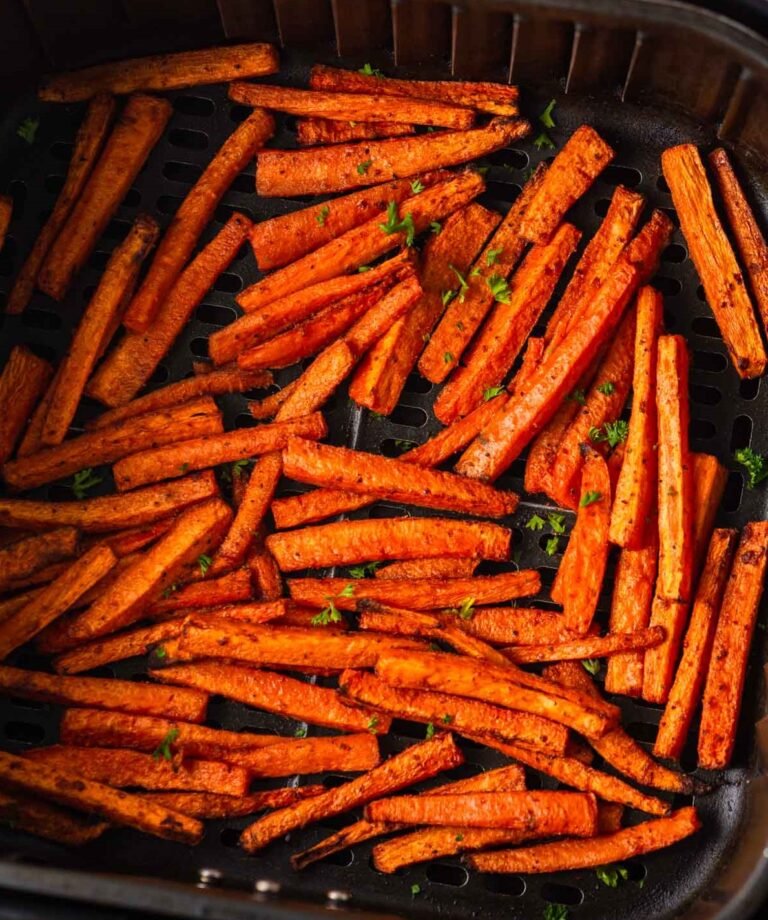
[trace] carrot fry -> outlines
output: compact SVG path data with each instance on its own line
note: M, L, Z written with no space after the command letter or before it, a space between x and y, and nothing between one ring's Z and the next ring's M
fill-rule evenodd
M0 793L0 824L6 824L11 828L29 833L70 846L80 846L98 838L110 826L105 822L96 822L59 808L57 806L20 795L11 796Z
M89 104L84 118L77 132L65 180L52 211L18 273L8 298L6 312L13 314L22 313L31 299L40 269L51 247L58 236L80 196L100 154L114 116L115 102L114 97L104 94L94 95Z
M467 858L471 867L483 872L538 873L597 867L619 862L673 845L696 832L701 827L695 808L691 806L680 809L669 816L656 819L619 831L613 834L585 840L571 840L547 843L525 848L473 855Z
M174 518L169 517L146 526L107 534L102 537L90 536L83 542L87 546L103 545L109 547L118 558L123 558L144 548L168 531L173 526Z
M627 633L612 633L605 637L598 636L574 640L562 643L506 648L505 652L511 661L518 663L529 663L549 661L565 661L607 657L624 652L648 649L663 642L665 634L661 627L656 626Z
M710 662L714 637L723 596L736 549L737 534L736 530L716 529L713 534L698 586L690 620L683 644L683 651L660 723L653 753L659 757L679 760L690 727L694 712L699 702Z
M275 392L270 394L259 401L253 400L248 402L248 410L254 419L261 420L273 419L280 407L290 395L296 387L297 381L294 380Z
M62 300L76 275L88 259L96 243L120 204L162 133L173 110L168 100L142 95L133 95L127 101L78 199L46 256L38 276L38 287L55 300Z
M327 605L327 597L331 596L339 609L354 610L360 601L367 600L418 611L461 606L470 597L476 606L491 603L497 603L538 593L541 586L540 574L534 570L522 570L498 575L460 578L414 578L407 580L361 580L353 583L353 592L348 589L349 580L344 578L295 578L288 582L290 597L299 603L320 608ZM420 546L423 553L426 544Z
M18 585L29 576L45 571L49 566L71 558L77 554L79 542L79 534L74 528L64 527L45 534L26 537L0 550L0 591L13 590L14 584Z
M662 166L691 256L701 279L708 303L717 321L737 373L743 378L757 378L765 372L767 359L753 307L743 274L717 214L703 163L695 146L686 143L663 151Z
M657 579L656 593L653 599L651 611L650 626L661 626L665 631L666 637L662 643L646 651L643 661L643 683L642 696L646 701L662 704L666 703L675 675L675 669L689 613L690 602L666 599L660 596Z
M156 792L143 794L142 798L188 816L199 818L226 818L246 816L268 809L288 806L304 798L318 795L326 791L323 785L309 785L301 787L288 787L263 791L243 796L229 796L212 793L190 792Z
M409 135L416 132L412 125L390 122L377 121L369 122L339 122L325 118L301 117L296 120L297 139L300 146L312 146L343 143L358 140Z
M160 229L154 219L146 215L139 215L124 240L114 251L75 332L67 354L58 371L41 436L42 443L49 446L60 444L66 436L89 377L101 353L105 350L121 319L121 313L133 290L142 263L155 243Z
M72 564L62 575L51 582L42 593L28 605L22 608L0 626L0 659L4 659L14 649L28 641L54 620L73 606L80 597L110 571L118 559L108 546L95 546Z
M623 549L619 555L615 573L609 626L611 634L645 629L650 623L658 560L658 537L653 533L650 545L637 550ZM605 686L607 692L637 697L642 696L643 682L644 654L630 652L612 656L608 661Z
M229 85L228 96L232 101L251 106L257 106L298 116L323 117L338 121L387 122L435 126L461 130L471 128L475 121L473 109L450 103L428 101L373 93L369 95L289 88L275 85L234 82Z
M154 715L194 722L204 721L208 695L195 690L171 689L127 681L86 677L65 677L0 665L0 693L7 696L68 705L77 705L137 714Z
M305 775L331 771L360 772L372 769L382 762L377 738L368 731L358 734L350 734L337 737L317 737L301 739L285 739L280 743L257 750L239 752L230 757L231 761L243 767L254 777L281 777L299 774Z
M443 100L449 98L453 103L492 114L505 115L517 115L518 87L491 82L405 80L388 78L316 64L312 68L309 84L311 88L341 92L365 94L376 93L389 96Z
M9 195L0 195L0 251L1 253L5 243L8 229L11 222L13 210L13 198Z
M38 400L43 396L52 374L52 368L48 362L34 354L22 345L15 345L0 375L0 463L5 463L11 456L22 432Z
M468 633L493 644L528 646L543 643L561 643L579 638L577 634L567 628L563 615L557 612L535 608L511 607L482 607L473 609L471 619L462 620L460 624Z
M545 176L546 166L539 166L524 187L522 191L476 260L459 295L450 302L418 362L419 372L433 383L442 382L455 367L494 303L494 295L490 279L494 279L494 288L509 276L523 253L526 244L519 231L520 221Z
M405 580L425 578L468 578L472 576L478 564L478 560L467 559L459 560L448 558L437 558L417 559L391 563L385 566L376 568L374 572L374 577L386 580Z
M524 484L526 491L533 493L540 492L552 494L552 471L558 456L560 445L579 409L582 387L578 387L568 395L531 444L526 462ZM591 377L591 370L585 375Z
M394 687L368 673L357 671L347 671L340 677L340 686L345 694L356 702L392 716L434 725L459 733L492 735L503 740L517 741L554 753L564 753L568 737L566 729L561 725L535 715L510 710L483 702L440 693Z
M498 301L467 355L464 366L457 369L435 402L434 409L437 418L446 425L459 416L463 416L482 403L485 391L499 384L506 377L552 295L555 286L577 244L581 234L572 224L564 223L549 242L532 248L513 276L510 290L496 295Z
M296 385L275 415L276 422L286 421L306 416L320 409L330 398L355 365L357 358L345 340L341 339L326 347L296 381Z
M156 756L118 748L83 748L61 745L51 746L29 750L25 755L30 761L59 770L74 773L89 780L117 787L140 787L148 789L166 789L214 792L239 796L247 791L250 778L247 770L233 765L212 761L187 759L174 763L169 755L166 759L164 751Z
M203 827L200 822L143 799L81 777L26 758L0 752L0 786L25 793L30 793L72 808L97 815L111 823L129 826L157 836L189 844L197 843L202 838Z
M449 733L413 746L394 756L365 775L316 797L306 799L292 806L273 812L258 820L243 831L240 840L241 845L249 852L260 850L270 842L314 821L331 817L367 803L373 799L391 793L457 765L463 761L463 756Z
M113 471L117 488L122 492L163 479L174 478L192 471L240 460L253 456L271 453L284 447L290 437L300 435L305 438L323 437L327 433L324 420L320 412L299 419L222 433L217 432L207 437L167 445L167 449L160 447L135 453L114 465Z
M705 559L717 512L721 503L728 477L728 470L712 455L691 452L690 456L693 500L693 534L694 578L697 577Z
M336 277L399 247L406 242L406 231L388 233L382 230L383 211L334 238L310 253L245 290L240 298L247 297L251 311L255 311L277 300L317 283ZM467 171L401 201L398 213L403 221L410 214L415 234L426 230L433 221L438 221L471 202L484 188L483 178L475 172Z
M16 451L16 457L28 456L43 450L42 433L49 407L55 391L59 370L58 368L50 380L44 392L40 397L35 408L30 417L23 435L18 444Z
M168 639L177 637L182 633L183 622L178 620L170 620L126 633L121 633L90 643L78 646L56 658L53 663L56 673L70 675L92 670L114 662L145 654L158 644ZM68 743L80 743L74 741Z
M246 567L215 578L197 581L179 587L173 584L170 590L158 595L146 612L147 616L154 619L170 614L178 615L178 611L196 607L212 608L227 604L250 600L252 594L250 573Z
M473 478L492 480L498 477L513 461L531 439L550 419L563 399L581 377L610 333L617 324L637 283L638 271L630 265L620 264L615 267L593 300L589 315L579 322L571 335L532 374L524 391L511 397L484 427L459 460L455 470Z
M401 825L382 822L372 822L365 820L360 820L325 838L313 846L291 856L291 863L293 868L298 871L337 852L345 850L370 839L405 829L407 825ZM0 821L3 813L0 809Z
M383 715L374 719L370 710L349 706L336 691L277 673L216 661L211 661L163 668L152 672L152 676L161 681L194 688L236 700L250 706L298 720L350 732L369 730L376 734L387 734L392 719Z
M278 567L272 555L264 544L265 532L263 526L257 534L255 543L248 557L248 566L250 570L254 586L264 600L275 600L283 596L284 590L283 580Z
M285 197L326 194L417 175L427 170L460 164L487 155L524 137L530 132L530 124L523 119L507 118L494 118L486 127L449 131L414 136L299 150L264 150L257 155L256 190L261 197ZM360 164L369 164L361 171Z
M45 449L34 455L7 462L2 469L7 483L12 489L26 490L67 476L95 465L112 462L133 453L174 443L191 436L218 435L222 430L221 414L211 397L203 397L185 404L127 420L117 425L86 433L56 446Z
M743 530L723 599L717 623L703 697L701 724L698 743L699 765L706 769L722 769L727 766L732 756L738 724L749 652L764 584L768 543L768 521L748 523Z

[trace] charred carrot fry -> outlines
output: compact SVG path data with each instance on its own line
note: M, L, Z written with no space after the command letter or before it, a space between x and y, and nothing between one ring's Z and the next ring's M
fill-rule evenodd
M171 590L158 595L146 612L148 617L155 619L171 614L178 615L178 611L198 607L210 608L242 601L248 601L251 597L250 571L244 567L219 577L196 581L180 586L171 585Z
M124 327L133 332L144 332L153 321L191 255L205 226L209 223L220 200L237 175L244 169L274 132L274 119L265 111L257 110L241 123L223 144L184 199L169 228L163 237L148 271L130 304L123 319Z
M614 633L603 637L599 636L546 645L537 645L507 648L505 652L509 659L517 663L530 663L548 661L565 661L607 657L623 652L643 650L654 647L663 641L665 634L661 627L655 626L628 633Z
M417 559L391 563L385 566L376 568L374 572L374 577L385 580L404 580L424 578L468 578L472 576L478 564L477 560L468 559L464 560L459 560L448 558L443 559L435 558Z
M326 118L308 117L301 117L296 120L297 139L300 146L313 146L327 144L335 144L358 140L409 135L416 132L412 125L390 122L377 121L369 122L338 122Z
M663 599L685 601L690 600L693 556L693 522L691 464L688 443L689 414L688 393L688 355L685 340L680 336L661 336L658 341L658 356L656 398L658 421L658 495L659 567L657 593Z
M56 446L45 449L34 455L7 462L3 467L3 474L8 485L15 490L29 489L64 477L98 464L112 462L135 452L171 444L191 436L204 436L218 434L222 431L221 413L211 397L202 397L182 405L126 420L120 424L86 433Z
M248 752L241 752L230 759L244 768L254 777L283 777L298 774L314 774L331 771L360 772L372 769L382 762L377 738L369 732L358 734L350 734L337 737L318 737L302 739L283 739L281 743Z
M53 662L56 673L70 675L82 673L111 663L147 653L155 646L170 638L175 638L181 634L183 622L179 620L170 620L126 633L122 633L76 647L58 656ZM74 740L68 743L79 743Z
M326 791L323 785L308 785L296 788L290 787L268 790L243 796L231 796L212 793L190 792L157 792L145 793L142 798L188 816L199 818L226 818L246 816L268 809L288 806L304 798L318 795Z
M634 345L633 400L624 460L617 484L611 518L610 537L612 542L634 551L647 543L652 516L656 503L655 489L657 471L656 450L656 357L658 337L663 323L663 307L661 295L655 289L646 286L640 290L637 300L637 324Z
M532 442L526 462L524 484L527 492L543 492L549 495L553 493L552 482L552 470L558 456L559 447L573 420L579 411L580 400L583 396L583 389L579 387L565 398L550 420Z
M303 418L222 433L218 431L207 437L185 440L137 452L114 464L113 470L118 490L125 491L163 479L179 477L189 472L280 450L291 436L301 435L306 438L323 437L326 433L326 425L320 412Z
M661 597L658 592L658 578L656 592L652 603L650 625L663 627L667 636L662 643L646 651L643 661L643 684L642 696L646 701L665 704L674 679L675 670L686 624L688 620L690 603L687 601L673 600Z
M43 449L42 433L49 407L55 391L59 370L57 369L38 401L36 407L30 417L23 435L20 440L16 452L17 457L29 456Z
M141 90L166 90L233 80L239 78L268 75L278 70L278 56L274 46L267 44L249 43L224 47L217 47L123 60L59 74L45 79L38 92L39 99L51 102L75 102L85 100L100 92L123 94Z
M294 380L275 392L270 394L262 399L257 401L250 401L248 404L248 410L253 417L258 420L266 420L274 418L280 407L290 394L296 387L296 381Z
M421 100L373 93L369 95L301 89L265 84L254 84L235 81L229 85L228 95L231 100L246 105L284 112L297 116L323 117L338 121L387 122L435 126L461 130L471 128L475 120L473 110L456 104Z
M38 287L55 300L63 299L74 278L88 259L95 245L162 133L173 110L168 100L138 94L129 98L102 151L78 199L46 257L38 275Z
M701 826L695 808L691 806L680 809L668 817L663 817L621 830L613 834L590 839L547 843L525 848L472 855L466 858L472 867L483 872L538 873L603 866L671 846L696 832Z
M114 824L126 825L160 837L190 844L199 842L203 833L203 826L199 821L100 783L94 782L72 773L58 770L22 757L0 752L0 782L4 787L41 797L75 809L99 816Z
M96 822L60 808L54 805L17 794L12 796L0 793L0 824L70 846L80 846L98 838L110 826L105 822Z
M695 710L699 701L709 666L717 621L736 546L737 536L736 530L718 529L713 533L697 590L689 625L684 639L682 655L659 727L654 748L655 756L679 760Z
M41 436L42 444L50 446L61 443L67 434L89 377L96 362L108 345L120 321L125 304L133 289L142 263L155 243L159 232L158 224L149 216L139 215L125 239L114 251L75 332L67 354L58 371Z
M764 583L768 548L768 522L751 522L744 527L726 588L718 618L704 692L698 746L699 766L708 769L724 769L728 764L732 755L739 718L748 657Z
M382 95L414 98L443 100L449 98L457 104L492 114L505 115L517 114L518 87L491 82L402 80L362 74L358 71L349 71L324 65L317 64L311 69L310 86L315 89L365 94L378 93Z
M127 681L87 677L65 677L0 665L0 693L18 698L72 705L85 706L122 712L159 716L193 722L202 722L205 717L208 695L195 690L171 689Z
M85 539L85 546L102 545L108 546L119 559L138 551L154 541L168 531L173 525L173 518L169 517L145 526L111 533L101 537L92 536Z
M218 488L213 473L207 471L188 476L176 481L152 486L124 495L111 495L71 502L47 502L0 498L0 523L4 526L16 526L37 530L41 530L64 526L73 526L86 532L100 532L148 524L160 520L189 506L218 495Z
M79 534L73 527L63 527L44 534L28 536L0 550L0 591L10 590L29 576L45 570L50 566L76 556L79 548Z
M0 375L0 463L5 463L12 455L17 442L38 400L43 396L52 374L52 368L48 362L34 354L22 345L15 345Z
M563 615L557 612L535 608L521 607L483 607L473 609L471 618L460 622L461 627L471 634L493 644L528 646L544 642L555 643L565 642L578 638L577 634L567 628Z
M510 291L496 295L497 303L468 354L464 366L457 369L435 402L434 409L437 418L447 425L458 416L463 416L482 403L486 390L499 384L506 377L552 295L555 286L577 244L581 234L573 225L566 223L559 228L550 241L532 248L513 276Z
M329 836L312 847L291 856L291 864L295 870L300 870L337 852L344 850L373 838L383 836L406 828L406 825L393 824L382 822L372 822L362 819ZM0 797L0 809L3 801ZM0 810L0 820L3 812Z
M296 386L280 407L275 416L277 422L300 418L318 410L328 401L341 383L352 370L356 362L356 356L345 340L341 339L326 347L296 381Z
M264 150L257 155L256 192L263 197L288 197L309 194L327 194L390 181L396 178L415 176L427 170L460 164L489 154L527 135L531 129L529 123L522 119L508 118L495 118L485 127L332 146L328 148L306 148L302 150ZM366 169L361 169L360 164L368 164Z
M204 690L208 693L218 694L256 708L314 724L351 732L369 730L376 734L387 734L392 719L383 715L373 718L372 711L347 705L336 691L277 673L216 661L173 666L153 671L152 676L163 682Z
M620 552L615 572L609 628L612 634L647 628L650 621L658 561L658 539L654 532L649 545L637 550L624 549ZM626 653L613 656L608 660L605 687L607 692L637 697L642 696L644 655L637 653Z
M39 272L48 252L56 239L80 196L100 154L115 113L115 99L107 94L99 94L92 98L76 135L66 177L53 209L15 279L6 307L8 313L17 314L23 312L32 296Z
M239 842L249 852L254 852L288 832L305 826L309 823L338 814L363 805L380 796L391 793L457 765L463 761L463 756L450 735L446 734L409 748L386 761L363 776L330 790L319 796L307 799L287 808L276 811L258 820L243 831Z
M764 373L767 359L750 296L732 248L716 212L711 190L698 150L690 143L664 150L662 157L662 166L691 256L701 279L709 305L718 323L736 371L742 378L756 378Z
M706 556L707 548L713 529L717 511L720 505L728 478L728 470L712 455L691 452L690 456L694 515L693 532L694 577L697 576Z
M122 406L131 401L146 383L218 276L229 266L247 237L252 225L248 218L236 211L213 239L193 258L179 276L151 324L144 333L127 333L111 352L91 379L87 388L89 395L110 407Z

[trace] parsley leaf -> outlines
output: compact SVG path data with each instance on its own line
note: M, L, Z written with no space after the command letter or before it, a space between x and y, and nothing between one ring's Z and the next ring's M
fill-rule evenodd
M599 881L608 887L617 888L620 879L627 880L629 876L628 870L624 867L620 866L606 866L596 868L595 873Z
M604 395L608 396L613 394L615 391L615 384L611 381L607 381L597 386L597 390Z
M166 587L163 591L161 596L165 599L169 597L178 590L179 586L178 583L175 582L170 585Z
M505 304L509 303L510 293L508 283L504 277L494 274L485 280L489 288L496 301Z
M441 295L441 299L443 306L447 306L451 302L455 296L455 292L452 290L444 290Z
M382 77L383 75L382 71L378 69L371 66L371 64L366 62L358 71L360 73L367 76L371 76Z
M474 613L474 607L476 600L474 597L467 597L462 602L458 609L458 615L461 619L470 620Z
M746 485L750 489L755 488L759 483L768 478L768 460L748 447L736 450L734 454L734 460L746 468L748 480Z
M435 733L435 727L433 723L429 722L426 727L425 739L428 740L434 737Z
M559 904L548 903L544 909L543 920L567 920L568 914L568 910L565 905Z
M550 537L547 541L545 545L545 551L548 556L552 556L557 552L559 545L559 537L555 535Z
M35 137L40 123L38 119L27 117L20 124L17 128L16 135L31 145L34 143Z
M410 889L412 897L414 897L418 895L421 891L421 887L417 884L413 884Z
M459 302L464 302L466 292L468 289L468 285L466 279L456 267L449 263L449 268L456 276L459 283L459 295L458 293Z
M501 248L497 249L489 249L486 254L486 263L489 267L497 263L499 255L500 255L504 249Z
M589 490L581 497L579 507L583 508L600 501L603 497L602 492Z
M389 235L402 232L406 233L406 246L412 247L415 235L415 227L411 213L407 213L402 219L399 218L398 209L398 205L396 201L390 200L387 206L387 218L385 223L379 224L380 229L385 233Z
M245 472L254 461L245 457L244 459L239 460L232 463L232 476L239 478L245 475Z
M156 647L153 651L153 656L157 659L161 660L167 658L167 652L165 648L161 645Z
M561 535L565 533L565 514L551 512L547 514L547 519L554 533Z
M546 128L555 128L556 125L552 116L552 112L556 104L556 100L552 99L541 114L539 116L540 123Z
M325 596L328 603L326 607L321 610L309 620L312 626L328 625L333 622L340 622L343 617L330 596Z
M350 567L348 570L350 577L357 579L361 579L365 578L369 575L373 575L375 571L381 564L381 562L371 562L364 565Z
M415 179L411 184L411 190L413 194L418 194L424 191L425 187L419 179Z
M599 670L600 664L598 659L583 659L581 662L584 668L593 676L597 674Z
M451 352L447 351L443 354L443 359L446 364L451 364L454 360L454 356Z
M546 132L542 131L534 141L534 145L537 149L541 150L545 148L554 149L556 145L554 143Z
M455 835L455 842L459 842L463 841L464 837L464 835L460 833L459 833Z
M454 721L454 716L450 714L446 713L441 718L441 723L451 725Z
M395 439L394 442L395 445L402 454L409 451L416 447L416 442L406 439Z
M374 733L379 724L379 720L378 716L374 715L368 720L366 727L369 732Z
M537 514L534 514L528 521L524 526L528 529L534 531L538 531L543 530L546 521Z
M299 738L306 738L307 736L308 729L306 725L297 726L294 732L294 737Z
M152 755L155 760L162 758L167 761L171 761L173 756L171 746L176 740L180 733L179 729L174 727L169 730Z
M385 419L387 417L383 414L372 411L370 413L371 418L376 421L380 421Z
M359 272L357 273L363 273L367 272L371 270L371 266L367 265L363 265L358 267L357 271Z
M349 582L341 591L337 597L341 597L348 598L354 596L355 592L355 586Z
M442 229L441 223L437 221L432 221L430 224L430 229L432 233L436 235L440 233Z
M319 212L315 217L316 221L320 226L324 226L326 222L328 216L330 212L330 209L328 205L324 205Z
M199 555L197 560L199 567L201 575L204 577L207 573L213 561L211 557L205 554Z
M101 477L96 476L91 468L86 468L74 474L73 481L69 487L78 500L84 499L87 492L91 489L99 484L103 481Z
M503 393L505 389L502 385L497 386L489 387L484 391L483 398L485 402L489 401L499 395Z
M574 401L580 404L580 405L584 405L586 401L585 391L582 389L576 389L568 395L567 399Z
M594 427L590 428L589 433L589 438L594 442L607 442L610 447L614 448L620 443L626 440L629 430L629 425L627 421L620 419L613 422L606 422L602 428Z
M370 168L373 162L372 160L368 160L357 164L356 170L359 175L365 175Z
M183 474L184 474L188 471L189 467L189 463L181 463L179 467L179 471Z

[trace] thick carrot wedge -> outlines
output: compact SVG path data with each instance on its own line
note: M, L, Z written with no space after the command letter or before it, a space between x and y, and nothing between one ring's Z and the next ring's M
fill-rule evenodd
M659 727L654 748L655 756L679 760L688 734L694 712L698 705L709 666L716 626L723 596L733 560L738 533L734 530L716 529L713 534L698 586L689 624L684 640L682 654Z
M146 215L139 215L123 242L115 249L73 336L68 352L59 369L41 435L42 444L51 446L61 443L68 432L87 382L98 359L107 347L120 322L125 305L133 290L143 261L155 243L160 230L154 219Z
M190 792L163 792L145 793L142 798L188 816L199 818L226 818L248 816L260 811L288 806L304 798L318 795L326 791L323 785L308 785L301 787L288 787L268 790L243 796L229 796L212 793Z
M543 181L547 166L539 166L528 181L503 220L478 257L458 296L450 302L440 322L435 329L418 363L419 372L433 383L442 382L456 366L461 356L477 331L494 303L494 289L504 290L502 284L511 273L524 251L526 243L520 233L520 221Z
M377 578L387 580L405 580L423 578L468 578L472 576L478 564L478 560L459 560L448 558L443 559L437 558L417 559L391 563L385 566L376 568L373 575Z
M301 89L265 84L234 82L228 87L228 95L231 100L242 104L280 111L297 116L323 117L338 121L376 122L380 121L461 129L472 128L475 118L471 108L444 102L435 102L373 93L369 95Z
M612 633L605 637L597 636L553 644L506 648L505 652L510 660L517 663L531 663L549 661L567 661L607 657L623 652L643 650L650 648L662 642L666 633L661 627L655 626L629 633Z
M129 98L103 149L78 199L46 257L38 276L38 287L55 300L62 300L76 275L88 259L96 243L125 196L163 131L173 110L168 100L137 94Z
M416 175L425 171L464 163L489 154L527 135L530 131L530 124L521 118L494 118L487 126L475 129L440 132L414 136L299 150L265 150L257 155L256 190L261 197L293 197L307 194L316 195L342 191Z
M698 575L705 558L717 513L721 503L728 477L728 471L715 456L701 453L691 453L693 506L694 519L693 528L694 579Z
M72 808L102 817L112 824L126 825L156 836L189 844L197 843L202 838L203 826L199 821L149 802L144 799L83 778L76 773L60 770L22 757L0 752L0 784L15 791L30 793Z
M657 461L656 456L656 364L657 342L663 323L663 306L661 294L653 288L646 286L639 291L637 301L637 324L634 344L633 399L624 458L615 493L610 526L611 542L634 551L647 544L656 502Z
M550 419L563 399L574 387L602 345L618 323L637 283L638 271L630 265L622 264L615 267L593 300L589 316L579 322L573 332L531 376L523 392L514 395L484 427L462 456L456 467L457 471L473 478L492 480L498 477L517 457L525 446Z
M658 357L656 398L658 422L658 499L659 565L657 595L666 600L689 601L691 592L693 556L693 520L691 464L688 442L689 416L688 387L688 356L686 342L682 336L661 336L658 341Z
M88 99L100 92L124 94L140 90L166 90L227 81L239 78L268 75L277 72L279 65L278 53L272 44L248 43L226 47L221 46L197 50L127 59L63 73L47 78L38 90L39 99L50 102L75 102Z
M186 196L164 236L146 275L131 302L123 319L124 326L132 332L144 332L151 324L176 282L178 277L191 255L205 227L209 223L220 200L232 182L253 158L274 132L274 119L266 112L257 110L241 123L224 143Z
M405 278L383 297L354 324L344 337L347 344L355 356L359 357L373 345L388 329L394 323L417 303L423 292L417 276L413 275Z
M284 590L283 580L278 567L272 555L264 544L265 532L263 526L256 535L255 544L248 555L248 567L250 571L254 588L258 590L260 596L266 601L275 600L283 596Z
M115 113L115 100L111 95L99 94L92 98L76 135L66 177L53 209L25 260L14 282L5 308L8 313L17 314L23 312L32 297L38 274L47 254L60 232L80 196L100 154Z
M77 554L79 545L79 534L74 528L64 527L45 534L29 536L0 549L0 591L8 591L38 572L43 573L51 566L65 560L69 560ZM44 574L40 575L45 581Z
M11 796L0 792L0 823L14 829L70 846L80 846L98 838L110 826L105 822L96 822L60 808L54 805L18 794Z
M409 748L391 758L365 775L316 797L306 799L290 807L276 811L258 820L243 831L240 840L241 845L249 852L260 850L270 842L312 822L333 816L365 804L375 798L391 793L457 765L464 760L450 734L445 734Z
M526 462L524 484L527 492L542 492L549 495L553 492L552 483L552 471L558 456L560 445L579 409L579 399L583 398L583 387L578 387L573 393L568 395L531 444ZM591 379L591 370L585 375Z
M725 149L720 148L710 153L708 160L714 172L715 178L730 226L736 241L742 263L748 274L752 293L764 326L768 326L768 246L737 177L732 167Z
M650 626L661 626L665 631L666 636L663 642L646 651L643 660L643 684L642 697L649 702L665 704L674 679L676 666L685 628L688 620L690 603L686 601L672 600L660 597L658 593L658 580L651 610Z
M205 716L208 694L193 690L159 687L114 679L65 677L0 665L0 693L18 698L72 705L86 706L123 712L176 718L192 722L202 722Z
M102 537L90 536L85 539L84 544L88 546L102 545L107 546L113 551L118 558L123 558L144 548L168 531L173 526L174 520L171 516L143 527L129 529L107 534Z
M567 627L561 613L536 608L520 607L483 607L474 609L470 619L462 620L459 625L472 635L494 644L527 646L539 644L543 642L554 643L566 642L578 638L577 634Z
M357 140L409 135L415 133L414 126L395 122L339 122L325 118L301 117L296 120L297 139L300 146L312 146L342 143Z
M729 764L733 751L741 707L748 656L764 585L768 546L768 521L748 523L742 533L718 618L704 692L698 746L699 765L706 769L723 769Z
M619 862L673 845L696 832L701 826L695 808L691 806L680 809L668 817L664 817L621 830L613 834L589 839L547 843L525 848L472 855L466 858L470 865L479 871L528 874L597 867Z
M117 425L86 433L54 447L47 448L34 455L7 462L3 467L3 474L8 485L14 489L25 490L59 479L95 465L112 462L135 452L170 444L188 437L213 435L222 432L221 414L211 397L202 397L185 404L127 420Z
M116 557L109 547L96 545L72 564L63 574L54 580L30 603L0 625L0 659L4 659L14 649L24 644L73 606L79 598L110 571L117 561Z
M305 438L323 437L326 433L326 425L320 412L309 416L291 421L259 426L251 429L239 429L224 433L212 432L210 437L196 438L138 452L115 464L113 469L117 490L124 491L164 479L172 479L193 471L277 451L284 447L290 437L299 435Z
M616 567L609 627L611 633L623 633L646 628L650 622L658 560L658 538L653 532L650 545L637 550L624 549L620 552ZM608 661L605 683L606 692L638 697L642 695L644 655L630 652L612 656Z
M423 558L426 550L429 556L474 557L504 561L509 555L510 531L498 525L436 518L397 518L340 522L284 533L273 534L265 539L282 572L387 559Z
M207 471L188 476L173 482L163 483L132 492L128 495L112 495L70 502L47 502L0 498L0 524L39 530L62 526L73 526L86 532L100 532L148 524L160 520L189 506L217 495L218 489L213 473Z
M324 349L296 381L296 385L275 415L275 422L285 421L302 417L318 410L326 403L355 366L357 357L345 340L341 338Z
M26 424L37 402L43 395L52 375L52 369L49 363L36 355L22 345L15 345L11 352L0 376L0 463L4 463L10 458Z
M45 390L40 397L35 408L30 417L23 435L18 444L16 452L17 457L27 456L39 452L43 447L42 434L49 407L55 391L58 374L58 368Z
M128 632L122 633L76 647L58 656L53 663L56 673L71 675L95 669L111 663L147 653L155 646L166 640L178 637L183 630L183 622L179 620L171 620Z
M464 366L457 369L435 402L434 409L437 418L445 424L465 415L482 403L486 390L500 384L506 377L552 295L556 284L576 246L581 234L572 224L564 223L557 231L549 242L533 247L515 273L508 293L499 295L497 303L468 354Z
M151 672L154 677L166 683L178 684L234 699L247 705L302 721L350 732L369 730L376 734L387 734L392 719L382 715L374 719L372 711L347 705L336 691L280 674L217 661L177 665Z
M147 612L147 616L153 619L161 618L169 614L178 615L178 611L196 607L212 608L227 604L250 600L252 594L250 580L250 573L247 568L243 568L215 578L195 581L180 587L172 585L169 592L164 591L155 598Z
M538 593L541 586L540 574L534 570L523 570L498 575L460 578L413 578L409 580L362 580L353 582L351 592L348 586L351 580L343 578L309 578L293 579L288 582L289 592L294 601L311 606L322 607L327 605L327 596L331 596L339 609L355 610L360 601L367 600L418 611L460 606L471 597L477 606L490 603L497 603Z
M668 185L692 259L700 276L709 305L717 321L737 373L744 378L754 378L763 375L768 360L744 277L716 211L710 186L698 150L690 143L664 150L661 158L663 173Z
M402 80L363 74L359 71L349 71L324 65L317 64L311 69L310 86L315 89L364 94L377 93L382 95L425 99L450 100L456 104L492 114L507 115L517 114L518 87L491 82Z
M337 737L317 737L302 739L285 739L280 743L256 750L231 755L230 760L247 770L254 777L283 777L298 774L314 774L331 771L360 772L372 769L382 762L377 738L369 732L350 734Z
M517 741L554 753L565 753L568 736L567 731L563 726L534 715L510 710L483 702L450 695L392 686L372 675L361 671L347 671L340 677L340 687L347 696L359 703L392 716L434 725L459 733L491 735L504 740Z
M216 279L230 264L248 235L252 225L249 219L236 211L219 232L188 264L178 277L151 324L144 333L127 333L110 353L89 382L86 393L109 407L121 406L131 401L146 383Z

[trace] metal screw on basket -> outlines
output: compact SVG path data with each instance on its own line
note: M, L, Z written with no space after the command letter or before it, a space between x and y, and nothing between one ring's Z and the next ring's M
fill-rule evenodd
M351 899L351 894L346 891L334 889L327 891L326 896L329 908L339 908Z
M254 889L256 893L264 895L277 895L281 889L280 883L269 879L258 879L254 884Z
M198 873L199 879L195 887L206 888L220 884L223 879L223 874L220 870L212 868L201 868Z

